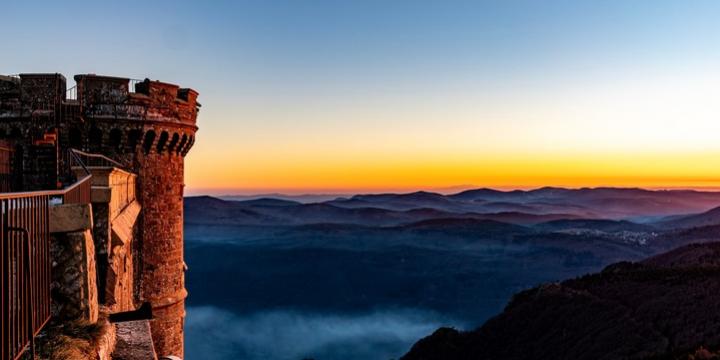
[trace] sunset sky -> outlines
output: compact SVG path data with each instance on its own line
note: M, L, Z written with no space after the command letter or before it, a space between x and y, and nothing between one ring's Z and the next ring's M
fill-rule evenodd
M447 191L470 186L502 187L575 186L720 187L720 1L390 1L386 0L326 1L184 1L44 2L10 0L2 2L0 73L42 72L93 73L162 80L198 89L202 106L197 141L186 162L186 193L336 193L429 190Z

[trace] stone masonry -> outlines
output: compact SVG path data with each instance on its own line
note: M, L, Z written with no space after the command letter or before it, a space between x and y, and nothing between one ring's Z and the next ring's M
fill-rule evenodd
M98 308L93 239L90 229L72 232L55 234L51 239L50 251L53 259L52 272L51 292L53 299L51 311L54 318L59 319L83 319L93 322L97 321L99 308Z
M137 199L142 207L135 219L123 219L125 223L132 222L132 230L113 228L113 214L100 203L93 212L98 222L95 227L96 242L111 238L110 243L94 244L103 273L98 276L101 282L102 300L118 304L118 311L131 307L126 295L132 288L134 304L150 302L154 317L150 324L153 341L159 356L173 355L183 358L184 299L187 295L184 284L183 235L183 219L184 157L195 142L196 120L200 105L197 101L198 92L163 82L86 74L73 77L77 84L74 92L66 93L66 78L59 74L22 74L16 77L0 76L0 138L15 142L18 153L31 154L49 134L57 137L56 147L45 149L60 154L66 149L73 148L104 155L120 162L122 167L137 175ZM29 156L21 165L20 171L49 167L45 163L38 164ZM134 245L126 246L123 237L129 231L137 235ZM35 179L19 179L26 188ZM133 279L133 284L115 279L129 277ZM54 166L59 169L63 164L59 163Z

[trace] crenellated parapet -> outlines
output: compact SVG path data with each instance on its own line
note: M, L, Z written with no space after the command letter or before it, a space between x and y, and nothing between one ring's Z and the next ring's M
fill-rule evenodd
M173 84L146 79L142 81L123 78L93 75L75 75L75 79L77 83L77 100L84 115L97 119L116 119L168 123L195 128L197 115L200 105L197 101L198 93L192 89L182 88Z
M77 89L77 102L84 121L70 126L67 139L71 146L79 146L113 155L132 154L139 152L146 154L154 153L181 156L185 156L194 142L197 115L200 105L197 101L198 93L191 89L182 89L176 85L147 79L140 81L122 78L92 75L76 75Z
M87 74L73 76L77 85L66 91L66 78L60 74L22 74L17 76L0 76L0 139L41 139L49 132L57 132L60 147L69 147L116 156L121 160L137 152L185 156L195 142L196 121L200 106L197 100L199 94L195 90L164 82Z
M61 103L65 100L66 90L66 79L62 74L54 73L48 73L46 74L24 74L12 76L0 76L0 119L16 119L23 118L27 119L53 116L56 110L58 110Z

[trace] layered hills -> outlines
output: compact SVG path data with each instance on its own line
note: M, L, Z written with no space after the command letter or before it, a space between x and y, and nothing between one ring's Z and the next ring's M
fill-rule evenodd
M720 193L684 190L653 191L641 189L611 188L586 188L580 189L543 188L529 191L500 191L489 189L470 190L450 195L427 192L419 192L403 194L382 194L360 195L319 202L309 203L273 198L262 198L244 201L226 201L210 197L187 197L188 221L231 225L295 225L317 223L341 223L374 226L400 225L429 219L446 218L465 218L483 220L493 220L522 225L531 225L556 220L584 219L625 220L636 222L658 222L662 228L689 227L709 224L716 219L720 220L720 209L699 218L691 216L711 210L720 205Z
M307 198L261 197L240 201L235 198L191 197L185 199L185 230L186 262L193 271L187 273L189 316L188 339L203 339L195 348L208 348L218 336L235 358L256 359L308 358L358 360L400 358L417 340L443 328L414 347L409 359L454 359L447 349L470 349L476 341L498 342L498 348L488 347L488 358L505 358L500 345L514 346L513 341L477 337L472 329L489 327L482 334L516 335L539 347L530 337L544 335L532 326L526 335L512 332L522 330L523 317L537 314L540 328L548 325L550 319L567 318L566 331L576 331L573 327L599 319L598 326L589 326L603 346L619 340L612 333L620 323L632 330L619 332L640 340L607 352L617 358L636 346L654 350L647 356L665 356L695 351L696 342L668 336L664 343L660 337L669 326L655 310L665 303L653 303L654 290L674 297L673 279L679 279L679 290L696 297L693 286L701 284L696 276L684 289L685 277L696 271L710 274L709 266L699 270L679 266L715 256L706 251L667 252L684 245L720 241L720 193L693 191L660 191L608 188L586 189L545 188L526 191L473 190L447 195L428 192L360 195L309 202ZM351 324L357 336L328 340L324 331L303 332L303 349L296 348L297 341L273 341L278 356L263 353L265 341L250 335L227 338L233 331L213 322L211 328L193 326L194 310L210 308L226 311L250 322L283 313L283 323L273 323L271 329L307 329L306 319L328 318L332 323L316 329L335 328L338 317L370 317L383 323L400 319L409 328L380 326L395 333L379 335L375 322L371 329ZM554 329L548 329L548 349L540 358L562 358ZM589 345L593 338L574 339L579 349L588 346L588 353L599 356L603 350ZM643 288L641 282L660 276L654 287ZM671 298L661 297L670 307L682 305ZM249 330L264 326L265 322L247 324ZM678 308L667 313L685 319ZM574 348L565 350L574 357L582 351ZM638 286L638 296L623 293ZM458 355L474 357L475 350ZM692 326L704 324L689 318ZM547 303L531 303L535 297Z

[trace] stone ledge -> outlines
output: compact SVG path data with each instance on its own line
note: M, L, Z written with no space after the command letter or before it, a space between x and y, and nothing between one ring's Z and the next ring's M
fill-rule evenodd
M57 320L63 319L72 320L82 319L92 323L96 322L98 318L98 301L96 272L95 251L92 235L90 229L85 231L52 234L50 246L50 256L52 260L52 275L51 290L52 302L51 309L53 317Z
M150 326L148 320L123 322L115 324L116 330L116 343L115 350L112 355L112 360L157 360L157 356L153 344L151 336Z
M133 236L133 230L136 224L139 215L142 208L138 201L133 201L127 205L123 211L113 220L111 224L112 246L121 246L129 244L132 240Z
M92 209L90 204L65 204L61 205L51 206L49 209L49 229L50 233L64 233L90 230L93 228Z

